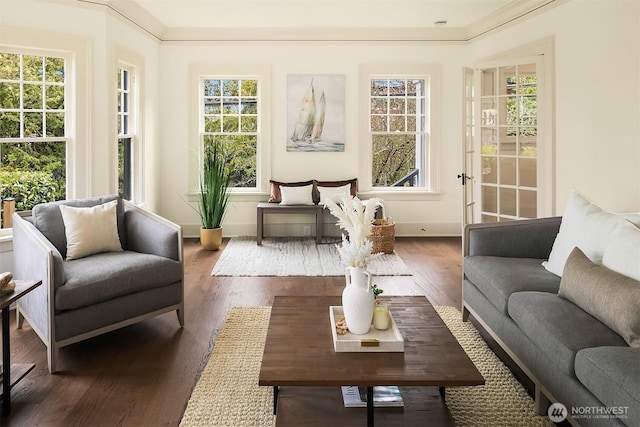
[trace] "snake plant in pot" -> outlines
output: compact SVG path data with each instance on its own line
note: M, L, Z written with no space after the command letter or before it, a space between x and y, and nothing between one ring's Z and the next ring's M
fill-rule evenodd
M223 143L214 141L206 145L203 155L203 162L199 188L199 208L202 224L200 232L200 239L202 247L207 250L217 250L222 242L222 231L221 224L225 215L229 200L229 194L228 189L231 182L231 174L233 157Z

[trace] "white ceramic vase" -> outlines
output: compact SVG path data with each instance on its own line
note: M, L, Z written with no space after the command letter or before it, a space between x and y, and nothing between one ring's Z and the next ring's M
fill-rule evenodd
M367 271L361 268L351 267L347 267L345 275L346 285L342 295L342 302L345 319L349 331L354 334L366 334L369 330L371 326L375 301L371 285L371 274Z

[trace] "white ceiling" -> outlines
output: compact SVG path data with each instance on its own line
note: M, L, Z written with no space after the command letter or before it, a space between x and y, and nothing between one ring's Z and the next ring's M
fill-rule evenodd
M182 40L390 40L421 41L467 41L498 28L569 0L77 0L76 4L104 7L133 23L163 41ZM436 25L436 21L446 21L446 25Z
M512 2L511 0L178 0L135 0L135 2L168 27L181 27L190 28L218 26L233 27L274 27L279 28L324 27L328 28L339 27L353 28L380 27L415 27L432 26L436 20L447 20L449 26L462 27L493 13L500 8Z

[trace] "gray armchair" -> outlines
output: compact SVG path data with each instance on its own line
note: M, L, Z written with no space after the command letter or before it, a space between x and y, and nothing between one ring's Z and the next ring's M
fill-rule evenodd
M48 366L51 373L56 371L59 348L171 311L176 310L180 327L184 326L184 300L183 243L181 227L142 209L116 196L105 196L96 198L45 203L35 206L32 211L13 214L14 275L15 279L40 279L43 284L21 299L17 305L17 316L19 329L25 318L47 347ZM123 251L99 253L78 259L66 260L67 245L63 218L58 205L64 204L75 207L91 207L118 199L116 212L118 232Z

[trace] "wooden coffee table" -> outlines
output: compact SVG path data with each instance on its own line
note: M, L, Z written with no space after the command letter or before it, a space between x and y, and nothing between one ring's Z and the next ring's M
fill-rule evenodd
M9 320L10 305L34 289L42 284L42 280L16 280L16 286L14 291L9 294L0 295L0 305L2 321L2 345L3 349L2 356L2 364L0 367L2 381L0 385L0 396L2 399L2 415L5 416L9 415L11 408L11 388L36 366L33 364L12 364L10 360L11 356L10 346L9 325Z
M401 353L338 353L334 351L329 313L329 306L341 305L341 297L315 297L276 296L274 299L259 378L259 386L274 386L274 414L278 407L279 387L289 386L320 387L337 387L347 385L366 387L369 395L367 410L367 425L374 426L374 414L371 396L373 387L377 385L418 386L438 386L443 400L445 387L484 385L484 379L426 298L409 296L381 298L388 306L405 340L405 351Z

